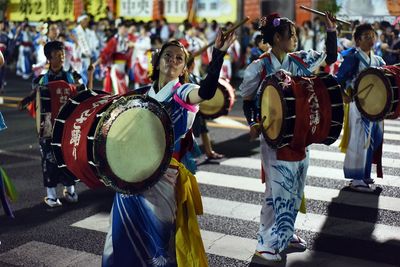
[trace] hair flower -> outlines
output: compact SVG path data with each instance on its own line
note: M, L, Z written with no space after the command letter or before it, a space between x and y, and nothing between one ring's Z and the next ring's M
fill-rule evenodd
M280 24L280 18L274 18L272 23L274 27L278 27Z

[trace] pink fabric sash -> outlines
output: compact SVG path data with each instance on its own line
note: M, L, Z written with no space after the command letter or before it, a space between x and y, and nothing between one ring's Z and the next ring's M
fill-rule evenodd
M185 102L177 95L176 91L181 85L181 83L179 82L172 88L173 96L174 100L181 106L187 110L192 112L195 113L197 112L199 108L198 107L197 105L192 105Z

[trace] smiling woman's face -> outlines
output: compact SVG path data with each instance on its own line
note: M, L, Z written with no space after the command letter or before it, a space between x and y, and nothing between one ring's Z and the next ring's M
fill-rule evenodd
M184 52L179 46L171 45L164 49L160 59L159 66L159 71L160 79L165 80L163 79L171 80L175 79L182 75L185 67L186 61L186 57Z

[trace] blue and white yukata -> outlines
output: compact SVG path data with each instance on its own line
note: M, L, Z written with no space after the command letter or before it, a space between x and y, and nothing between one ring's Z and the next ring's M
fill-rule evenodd
M169 167L162 178L152 187L142 193L134 195L116 194L111 213L111 226L106 239L103 257L103 266L163 266L168 267L177 266L175 252L176 214L177 210L176 195L176 186L178 175L178 170ZM191 128L199 105L191 105L193 111L183 108L173 97L173 91L185 103L189 93L194 89L199 88L198 85L187 83L181 86L177 78L164 86L157 94L152 86L147 94L166 106L171 118L174 129L175 146L174 152L180 151L179 142Z
M23 77L23 79L29 79L32 73L32 58L31 60L33 53L33 38L32 34L28 31L23 30L18 37L19 47L19 51L18 58L16 66L17 71L17 75L19 75Z
M373 122L362 116L357 107L354 101L349 104L349 116L348 120L349 134L343 170L345 178L356 180L366 180L371 179L371 169L374 152L379 148L383 141L383 121L379 121ZM338 72L337 77L338 82L342 84L346 83L346 88L354 88L354 82L360 72L368 67L385 65L384 61L381 57L376 55L371 51L371 57L358 48L353 48L344 52L344 60Z
M309 163L309 155L308 148L306 148L305 158L299 161L295 161L277 160L277 154L278 150L271 148L266 142L264 138L260 135L261 145L261 160L263 169L265 173L265 194L263 200L260 218L260 226L257 236L258 242L256 251L267 251L272 253L281 252L286 248L294 233L294 226L297 214L300 208L304 190L305 180ZM259 59L253 62L246 68L243 81L240 86L240 90L242 97L247 98L252 96L255 98L261 82L265 76L270 76L282 69L290 73L294 76L310 76L326 58L326 53L320 53L313 50L288 53L281 64L273 53L266 54Z

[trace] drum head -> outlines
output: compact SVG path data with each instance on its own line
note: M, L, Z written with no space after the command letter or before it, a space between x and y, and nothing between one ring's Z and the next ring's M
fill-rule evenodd
M174 139L172 123L166 110L154 99L136 95L130 96L122 96L114 103L109 107L99 122L95 132L94 148L93 153L98 172L104 183L112 187L118 192L132 194L138 193L147 189L159 180L169 165L172 155L174 143Z
M356 94L357 94L355 98L356 104L360 112L361 113L370 120L374 121L383 119L385 115L390 109L391 98L390 91L391 93L390 85L387 79L384 75L383 72L377 69L368 69L361 73L357 79L355 87L356 89Z
M199 108L200 106L200 112L207 117L214 118L219 116L222 114L219 114L223 108L224 108L226 103L225 100L225 95L219 85L213 98L209 100L206 100L200 103Z
M109 166L114 174L124 181L130 183L134 183L141 182L151 176L155 169L161 165L166 147L166 139L163 125L159 118L152 112L148 110L139 108L136 108L127 110L118 116L110 128L108 134L106 144L106 152Z
M267 85L265 89L262 94L261 107L261 121L265 116L266 118L263 123L262 127L262 131L265 138L271 140L269 141L274 141L278 139L281 135L283 120L283 107L281 94L277 88L271 85Z

